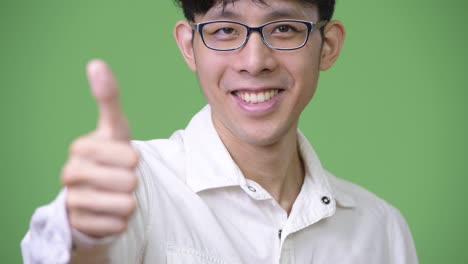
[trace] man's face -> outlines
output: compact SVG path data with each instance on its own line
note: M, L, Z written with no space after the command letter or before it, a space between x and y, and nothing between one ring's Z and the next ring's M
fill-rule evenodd
M276 143L289 134L295 133L300 114L314 95L318 79L322 40L320 32L317 30L312 32L305 46L296 50L275 50L266 46L257 32L252 32L246 45L240 49L231 51L217 51L209 49L204 45L199 33L195 33L193 44L194 69L197 74L201 87L212 109L212 116L215 127L222 138L249 144L266 146ZM297 19L318 22L318 11L312 6L302 4L298 1L278 0L267 1L267 5L255 3L250 0L240 0L225 6L219 5L212 8L204 15L195 17L195 23L216 20L230 20L240 22L253 27L275 20L284 19ZM257 102L246 101L246 97L253 97L257 97ZM263 95L262 102L258 102Z

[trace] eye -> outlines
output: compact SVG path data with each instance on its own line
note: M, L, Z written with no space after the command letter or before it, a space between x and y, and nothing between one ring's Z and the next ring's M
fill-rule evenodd
M204 33L207 34L214 36L221 37L225 38L226 37L239 35L239 28L237 28L233 26L227 25L223 25L224 23L220 25L218 25L215 23L208 25L204 28Z
M273 33L293 33L298 32L298 30L294 25L290 24L281 24L276 26L275 26L272 32Z
M235 29L228 27L222 27L224 28L220 28L215 31L214 34L221 34L230 35L235 33Z
M203 35L206 41L234 41L239 39L245 34L243 26L230 22L221 21L219 22L213 22L206 24L203 28Z
M288 32L294 29L291 26L287 25L280 25L275 29L279 32Z

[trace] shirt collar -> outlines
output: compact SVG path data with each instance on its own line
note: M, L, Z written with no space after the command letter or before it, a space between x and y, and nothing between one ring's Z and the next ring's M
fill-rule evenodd
M334 176L333 176L328 172L324 169L315 151L312 146L304 135L298 129L298 138L299 148L304 165L305 169L305 175L304 186L307 187L305 184L310 184L310 186L318 186L324 196L331 196L332 200L335 200L337 205L343 207L355 207L355 201L353 197L344 190L336 187L332 180ZM312 188L304 188L304 191L313 189Z
M232 158L220 138L213 125L210 108L208 104L197 114L192 119L184 132L184 144L187 155L186 166L187 184L194 192L198 192L210 189L232 186L247 186L247 181L241 171ZM338 205L344 207L355 207L355 202L352 197L341 190L331 187L328 176L311 145L302 133L298 130L298 139L300 152L304 163L306 175L301 192L306 192L301 197L308 197L313 192L320 193L314 195L321 195L329 197L332 201L336 200Z
M184 135L184 144L187 155L186 166L187 184L194 192L198 192L209 189L231 186L241 185L245 185L245 180L239 168L234 162L226 148L222 142L213 125L211 117L211 111L208 104L199 113L194 116L185 130Z

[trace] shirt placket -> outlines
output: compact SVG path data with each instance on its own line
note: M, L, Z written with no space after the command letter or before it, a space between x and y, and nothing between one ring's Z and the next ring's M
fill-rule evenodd
M294 254L294 247L293 242L294 244L292 237L289 236L288 238L287 236L280 247L279 264L291 264L295 263Z

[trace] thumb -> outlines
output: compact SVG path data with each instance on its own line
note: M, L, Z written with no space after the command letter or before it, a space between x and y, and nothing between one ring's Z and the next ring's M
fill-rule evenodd
M92 93L98 105L99 111L98 125L97 127L96 134L100 137L113 140L130 140L130 133L127 121L121 109L119 98L119 92L117 83L110 69L105 62L96 59L89 62L87 66L87 74Z

